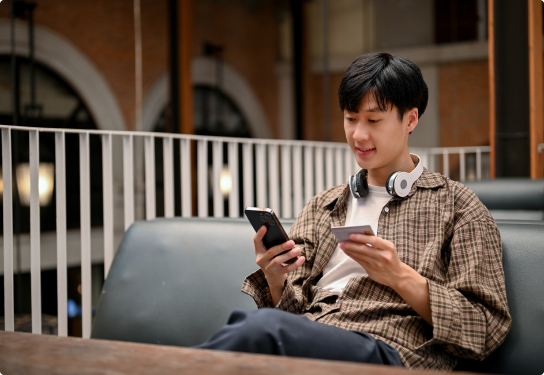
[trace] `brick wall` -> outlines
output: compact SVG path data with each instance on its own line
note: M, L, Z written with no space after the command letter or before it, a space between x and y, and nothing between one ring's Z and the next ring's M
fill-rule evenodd
M305 115L305 139L310 140L323 141L325 136L324 131L324 105L323 78L323 74L312 74L308 76L310 89L307 92L307 99L309 103ZM343 123L343 114L339 108L338 89L343 73L330 74L329 81L329 104L328 102L330 117L330 131L331 141L336 142L346 142L346 140Z
M439 71L439 92L440 134L440 146L445 147L489 145L489 93L488 60L459 62L440 65Z
M133 0L95 0L91 1L75 0L49 0L39 1L35 13L35 22L56 32L69 40L96 65L114 93L128 129L134 126L135 82ZM275 64L278 54L278 30L276 14L272 2L266 2L257 11L249 12L244 0L221 2L213 0L193 0L193 55L202 55L204 42L224 45L224 60L233 66L249 83L263 106L274 135L277 135L277 104L278 89L275 74ZM169 21L167 0L141 0L143 71L144 100L149 89L161 75L168 71L169 57ZM0 3L0 18L9 18L9 0Z

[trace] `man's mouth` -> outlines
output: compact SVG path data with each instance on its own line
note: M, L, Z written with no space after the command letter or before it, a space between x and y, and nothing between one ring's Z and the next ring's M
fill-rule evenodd
M365 152L375 150L375 148L357 148L357 150L361 152Z

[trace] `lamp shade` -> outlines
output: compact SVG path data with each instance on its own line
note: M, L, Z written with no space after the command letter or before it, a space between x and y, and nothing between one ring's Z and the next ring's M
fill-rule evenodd
M39 163L39 200L40 206L46 206L51 203L54 185L54 163ZM16 171L17 185L21 205L26 206L30 206L30 169L28 163L22 163L17 165Z

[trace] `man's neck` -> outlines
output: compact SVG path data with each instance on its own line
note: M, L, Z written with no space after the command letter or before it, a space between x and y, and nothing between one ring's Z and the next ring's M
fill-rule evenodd
M373 169L368 171L368 176L367 180L369 185L378 186L385 186L388 177L393 173L398 171L405 172L412 172L416 166L409 153L406 156L399 159L397 163L380 168Z

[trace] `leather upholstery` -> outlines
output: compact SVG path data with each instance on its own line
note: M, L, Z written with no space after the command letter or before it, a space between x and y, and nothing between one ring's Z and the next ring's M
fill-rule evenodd
M135 222L127 231L116 254L103 289L94 320L91 337L104 339L185 346L201 344L226 323L231 311L237 308L252 310L256 309L253 299L240 291L243 279L257 269L252 238L255 232L247 219L179 218ZM289 231L292 221L282 220L285 230Z
M91 336L95 338L186 346L196 345L204 341L226 322L231 311L236 308L255 309L255 305L251 298L240 292L243 278L256 269L252 237L255 231L245 219L181 218L135 222L126 233L109 272L97 309ZM544 255L544 223L539 221L497 221L503 244L503 260L508 298L513 324L504 344L482 362L462 360L457 368L470 371L516 374L541 374L544 369ZM282 220L284 227L288 231L293 222Z
M459 370L501 374L541 374L544 370L544 223L539 221L533 222L504 221L498 220L497 224L500 231L503 248L503 263L509 307L512 318L512 326L503 344L495 351L481 362L469 360L461 360L455 370Z
M499 178L492 180L487 180L468 182L463 183L475 192L478 197L488 209L509 210L544 210L544 179L535 180L518 178Z

